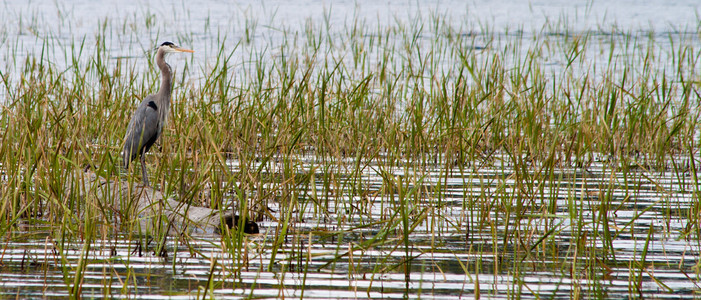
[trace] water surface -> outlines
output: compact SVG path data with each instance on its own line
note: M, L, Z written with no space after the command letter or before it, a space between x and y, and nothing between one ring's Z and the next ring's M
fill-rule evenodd
M298 173L313 179L292 193L301 204L289 217L279 202L269 202L270 216L261 216L261 234L242 237L240 247L223 247L232 239L209 235L167 238L164 257L155 253L156 241L126 235L99 237L87 248L80 238L61 239L62 234L29 219L3 239L0 257L0 292L3 296L65 298L71 287L80 287L82 295L91 298L188 298L210 296L217 298L496 298L699 298L700 251L697 190L688 161L699 158L677 157L675 168L622 170L604 154L586 163L565 164L543 177L539 164L530 165L524 174L508 156L499 154L464 166L425 157L399 164L378 160L356 164L354 159L293 155L262 162L271 177L279 176L286 163L291 163ZM193 56L172 57L171 64L185 75L176 79L178 90L203 86L220 50L233 53L235 77L244 82L252 77L251 65L277 60L288 42L293 56L303 57L304 32L328 31L335 46L323 45L350 65L352 42L343 40L352 24L360 23L368 30L358 39L362 42L389 28L432 26L432 16L439 15L461 36L469 37L476 56L485 61L505 47L521 46L507 55L524 56L537 45L553 45L580 35L592 35L594 41L585 50L591 66L610 65L630 58L640 44L654 43L660 70L673 67L668 60L679 41L699 50L697 6L694 1L614 1L513 1L389 1L301 1L237 2L112 2L100 1L57 3L53 1L3 2L0 18L0 72L15 81L26 58L32 57L67 70L77 52L93 53L98 44L105 49L112 67L138 66L137 73L155 77L146 64L155 45L167 39L197 50ZM557 79L570 73L580 76L582 69L569 68L562 54L544 58L545 73ZM417 49L429 51L437 31L427 29L419 33ZM459 62L451 56L435 64L448 75ZM80 264L86 264L84 277L77 285L73 281ZM285 239L279 240L285 218L291 220ZM230 171L235 174L241 167L237 160L229 160ZM279 185L267 181L262 190L276 191ZM381 59L369 48L376 60L359 67L359 72ZM613 41L630 47L610 50ZM77 56L87 62L92 55ZM626 45L628 36L637 38Z

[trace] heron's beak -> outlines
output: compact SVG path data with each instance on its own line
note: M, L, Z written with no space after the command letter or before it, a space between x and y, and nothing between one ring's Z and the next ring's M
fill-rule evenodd
M176 48L177 51L180 52L194 53L196 51L192 50L183 48Z

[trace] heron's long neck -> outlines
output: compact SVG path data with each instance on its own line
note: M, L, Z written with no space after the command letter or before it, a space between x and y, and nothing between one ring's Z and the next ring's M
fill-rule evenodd
M165 54L162 50L157 53L156 61L157 65L161 71L162 75L162 80L160 89L158 93L162 99L170 100L171 92L172 87L171 70L170 66L165 62Z
M165 53L163 50L159 50L156 57L156 61L157 65L161 71L162 75L162 79L161 86L159 90L156 98L158 109L159 114L159 118L161 122L161 126L164 124L168 117L172 86L172 80L171 69L169 65L165 62Z

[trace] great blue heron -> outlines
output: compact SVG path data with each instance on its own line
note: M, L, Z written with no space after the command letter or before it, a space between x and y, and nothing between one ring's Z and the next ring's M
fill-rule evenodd
M165 55L171 53L184 52L193 53L193 50L181 48L171 42L164 42L157 48L156 63L162 73L162 81L159 91L155 94L150 95L143 99L135 111L131 119L127 128L122 156L125 169L139 154L142 170L142 180L145 185L149 186L145 162L145 154L152 146L156 141L160 135L167 119L171 97L172 83L172 74L170 66L165 61Z

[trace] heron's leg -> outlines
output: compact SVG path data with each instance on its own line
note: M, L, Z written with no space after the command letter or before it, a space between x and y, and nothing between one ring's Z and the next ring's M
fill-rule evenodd
M144 185L149 186L150 186L148 179L148 177L145 164L145 153L142 153L141 157L140 155L140 160L142 168L142 181Z

